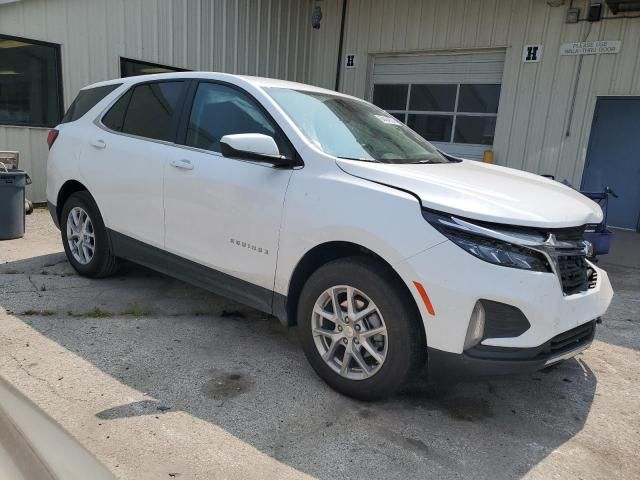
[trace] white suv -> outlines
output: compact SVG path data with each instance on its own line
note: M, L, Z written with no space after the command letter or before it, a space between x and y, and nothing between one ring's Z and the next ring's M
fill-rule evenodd
M50 131L47 192L51 214L60 228L67 257L79 274L100 278L115 272L119 258L137 262L277 316L286 325L297 325L305 354L316 372L333 388L363 400L390 395L427 361L430 378L451 380L463 375L499 374L537 369L570 357L588 347L594 336L595 320L606 311L613 293L606 273L587 260L589 243L583 241L584 224L600 222L602 213L596 204L560 183L528 173L447 156L390 115L365 101L311 86L277 80L212 73L195 72L154 75L102 82L82 89L58 129Z

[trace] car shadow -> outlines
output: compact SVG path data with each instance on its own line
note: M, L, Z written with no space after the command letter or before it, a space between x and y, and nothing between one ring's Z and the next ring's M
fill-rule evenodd
M614 299L598 329L598 339L611 344L640 351L640 267L633 265L625 265L609 262L604 258L597 264L608 272L614 292ZM640 243L637 248L640 249ZM638 235L639 243L640 235Z
M220 427L275 459L319 478L413 478L431 475L440 478L520 478L582 429L594 399L597 381L589 366L579 358L534 374L442 387L430 387L422 374L395 397L381 402L364 403L336 394L315 375L302 354L293 329L287 330L275 319L170 278L127 263L116 277L92 281L75 275L61 253L0 265L1 307L53 341L124 384L148 395L151 399L124 404L94 413L103 421L179 410Z

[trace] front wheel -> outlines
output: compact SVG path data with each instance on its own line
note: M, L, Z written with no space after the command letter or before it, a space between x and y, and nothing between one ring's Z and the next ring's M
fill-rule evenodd
M328 263L312 274L302 290L298 310L298 328L305 354L314 369L332 388L346 395L364 400L371 400L389 396L396 392L424 362L426 351L419 315L409 295L384 265L365 257L355 257L350 259L341 259Z

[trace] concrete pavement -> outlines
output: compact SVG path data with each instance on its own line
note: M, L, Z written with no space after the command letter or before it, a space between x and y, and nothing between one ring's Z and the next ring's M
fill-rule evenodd
M550 369L530 375L434 389L418 379L397 397L384 402L362 403L338 395L317 378L299 349L294 331L286 331L276 320L186 284L129 264L115 278L90 280L77 276L65 259L57 231L45 211L38 210L28 218L28 233L24 239L0 243L0 373L65 427L122 479L193 478L491 478L634 479L640 477L640 319L640 269L617 262L609 267L617 295L592 347L585 354Z

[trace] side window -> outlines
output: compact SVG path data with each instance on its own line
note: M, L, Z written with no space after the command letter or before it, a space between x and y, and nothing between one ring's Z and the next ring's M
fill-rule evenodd
M184 88L184 82L179 81L144 84L134 87L130 101L125 115L122 132L134 135L161 140L171 141L172 127L175 113Z
M118 100L103 118L103 124L113 130L138 136L167 141L173 141L173 123L185 86L184 81L170 81L138 85Z
M267 117L249 96L236 89L223 85L211 83L201 83L198 87L193 103L186 136L186 145L216 152L221 152L220 140L224 135L246 133L258 133L268 135L274 138L282 154L291 159L292 152L288 144L284 140L271 119Z
M110 109L102 119L102 123L107 127L115 131L122 131L122 127L124 122L124 117L132 94L132 90L130 90L122 96L120 98Z
M61 123L65 123L72 122L80 118L111 92L120 86L122 84L112 84L104 86L81 90L69 108L62 120Z

